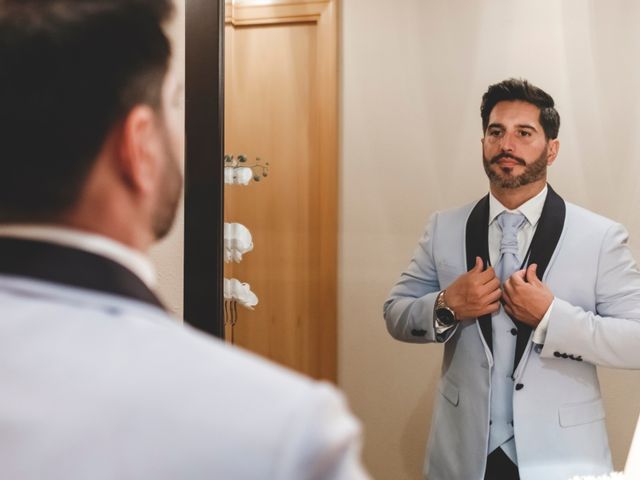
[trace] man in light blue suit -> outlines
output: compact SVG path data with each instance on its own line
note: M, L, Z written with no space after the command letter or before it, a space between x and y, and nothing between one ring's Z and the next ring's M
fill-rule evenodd
M335 387L307 379L197 332L170 316L154 293L155 274L145 252L169 231L180 196L182 179L179 163L184 135L180 85L170 68L170 43L163 29L172 12L171 0L1 0L0 13L0 480L165 480L174 479L239 480L367 480L360 461L360 427Z
M558 156L560 118L550 95L526 81L512 79L490 86L481 103L483 164L489 180L489 194L476 203L432 215L409 266L393 288L383 308L387 327L393 337L411 343L445 343L441 377L424 472L428 480L566 480L572 476L602 474L612 470L596 366L640 369L640 275L627 245L627 233L621 225L565 201L547 183L547 169Z

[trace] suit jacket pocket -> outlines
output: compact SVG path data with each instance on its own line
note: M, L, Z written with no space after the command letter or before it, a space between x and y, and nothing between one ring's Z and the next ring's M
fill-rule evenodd
M570 427L590 423L601 420L604 420L605 416L604 405L603 407L602 399L597 399L592 401L562 405L559 409L559 422L562 427Z
M444 377L440 382L439 389L441 395L453 405L457 406L459 402L459 391L457 387Z

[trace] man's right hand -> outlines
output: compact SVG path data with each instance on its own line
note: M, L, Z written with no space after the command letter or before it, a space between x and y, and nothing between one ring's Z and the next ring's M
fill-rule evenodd
M457 320L467 320L498 311L500 307L500 300L502 293L499 280L496 276L494 269L490 267L484 270L483 260L476 256L476 263L473 269L461 275L450 285L446 289L446 304L455 312Z

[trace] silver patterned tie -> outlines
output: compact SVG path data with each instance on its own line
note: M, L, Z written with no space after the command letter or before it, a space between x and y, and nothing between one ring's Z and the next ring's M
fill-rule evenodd
M518 245L517 234L526 221L526 217L520 213L512 213L504 211L497 218L498 224L502 231L502 238L500 246L500 258L498 264L501 283L504 283L515 271L519 270L521 261L518 257Z
M515 446L513 420L513 383L512 374L516 343L516 337L511 333L514 326L513 322L503 309L492 316L492 325L494 365L492 369L491 380L491 418L488 454L500 446L505 453L517 465L517 457ZM502 283L521 267L519 262L517 233L526 222L526 218L521 213L510 213L505 211L498 216L497 221L502 233L502 238L500 246L500 256L495 269Z

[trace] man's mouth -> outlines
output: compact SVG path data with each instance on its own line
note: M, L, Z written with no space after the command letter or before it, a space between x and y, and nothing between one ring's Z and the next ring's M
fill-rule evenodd
M492 159L490 163L499 165L500 167L507 168L512 168L518 165L525 167L526 163L523 159L506 154L499 154Z

